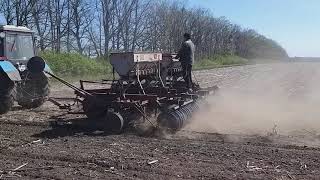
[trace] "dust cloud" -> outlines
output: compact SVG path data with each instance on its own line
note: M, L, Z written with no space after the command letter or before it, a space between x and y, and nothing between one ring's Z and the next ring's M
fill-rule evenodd
M185 129L189 130L214 133L233 134L254 134L265 135L269 133L274 133L284 135L288 135L311 134L317 136L320 134L320 85L318 81L320 78L320 63L315 67L311 64L307 65L301 64L268 66L242 78L236 79L231 86L221 88L217 94L212 96L207 99L208 103L196 114L191 122Z

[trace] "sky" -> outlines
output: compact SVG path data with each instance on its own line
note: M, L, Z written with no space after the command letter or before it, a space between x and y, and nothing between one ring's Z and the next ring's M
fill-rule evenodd
M187 6L192 7L206 8L210 10L214 16L218 17L223 16L227 17L232 22L240 25L245 28L249 28L254 29L261 34L276 41L285 48L290 56L320 57L320 0L179 0L183 3L186 3ZM4 21L0 15L0 23Z
M232 22L241 25L242 27L254 29L261 34L276 41L285 48L290 56L313 57L320 57L320 0L188 0L188 6L193 7L209 8L213 15L217 17L224 16L228 18Z

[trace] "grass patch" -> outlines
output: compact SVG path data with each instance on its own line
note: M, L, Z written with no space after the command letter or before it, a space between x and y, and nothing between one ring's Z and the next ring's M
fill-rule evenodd
M39 55L46 60L46 61L55 74L59 76L68 77L84 77L82 76L88 77L92 76L103 75L111 73L112 69L111 66L107 60L99 59L94 59L75 53L56 53L49 51L44 51L46 52L41 52Z
M44 58L47 62L55 74L61 77L70 82L76 82L81 79L84 80L89 80L112 79L112 68L108 60L102 59L97 59L91 58L75 53L55 53L51 51L45 51L40 53L40 56ZM193 69L196 70L218 68L220 67L249 64L249 60L237 56L227 55L217 55L210 58L206 58L196 62Z
M244 65L249 63L249 60L246 59L238 56L230 55L217 55L215 56L210 58L206 58L196 62L193 69L198 70L205 69L209 69L221 67L236 65Z
M102 75L104 74L100 74L96 75L92 75L76 76L65 76L61 77L64 78L62 79L74 85L78 86L78 84L80 80L92 81L96 81L100 82L103 78L104 79L112 80L112 74ZM54 78L50 78L50 84L53 86L60 86L58 85L64 86L62 83L55 79Z

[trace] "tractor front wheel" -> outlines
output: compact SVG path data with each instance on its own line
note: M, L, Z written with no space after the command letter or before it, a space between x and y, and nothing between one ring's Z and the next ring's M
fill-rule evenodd
M13 92L14 86L14 82L9 79L6 75L2 75L0 72L0 114L3 114L9 112L12 107L14 103L14 97Z
M18 104L25 108L35 108L39 107L44 104L44 103L49 95L49 84L48 79L44 73L40 72L41 73L28 73L25 78L18 86L18 94L17 98Z

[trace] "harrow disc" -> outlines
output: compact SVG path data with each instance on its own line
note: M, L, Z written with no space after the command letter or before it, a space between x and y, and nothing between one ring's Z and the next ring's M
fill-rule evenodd
M181 121L180 116L176 111L172 111L174 112L162 113L157 117L158 121L161 127L165 127L171 129L178 129L181 125Z
M198 110L199 108L199 104L198 102L194 102L192 103L175 110L161 113L158 117L158 123L163 127L175 130L178 130L182 128L188 123L192 116L194 112Z

